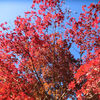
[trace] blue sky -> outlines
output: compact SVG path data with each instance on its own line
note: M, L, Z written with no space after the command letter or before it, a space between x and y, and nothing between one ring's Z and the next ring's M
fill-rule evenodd
M12 27L13 25L14 19L16 19L16 17L20 15L20 16L24 16L24 12L30 10L30 7L32 3L32 0L0 0L0 23L7 21ZM82 12L82 5L86 5L88 6L92 3L96 3L100 0L66 0L65 6L66 6L72 10L72 13L75 18L78 18L80 12ZM78 50L75 46L74 44L74 48L71 48L72 55L73 53L75 56L75 58L79 58L79 56L78 52L75 51ZM78 14L74 14L75 11L79 13Z
M13 23L13 22L16 17L17 16L21 15L22 17L24 15L24 11L25 11L29 10L32 3L32 0L0 0L0 23L6 21L11 22L9 23ZM79 13L75 16L79 16L78 15L81 11L81 9L82 5L86 5L84 4L88 5L93 2L96 3L100 0L66 0L66 7L67 5L70 9L71 8L72 11L76 11Z
M0 23L3 22L7 21L11 24L13 24L14 20L15 19L17 18L15 17L20 15L23 16L25 11L29 10L32 3L32 0L0 0Z

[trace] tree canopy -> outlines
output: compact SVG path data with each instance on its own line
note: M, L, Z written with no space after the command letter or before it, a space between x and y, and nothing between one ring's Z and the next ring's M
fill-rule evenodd
M0 99L3 100L65 100L69 98L73 99L84 100L100 100L100 1L96 4L91 3L86 11L86 5L82 6L83 13L80 13L79 19L77 21L74 17L70 16L71 11L66 8L62 10L62 8L65 3L64 0L33 0L33 3L31 7L33 10L25 12L25 17L18 16L14 22L15 27L13 29L9 27L7 22L0 24L1 31L0 32ZM77 59L72 54L70 50L74 43L80 50L79 54L81 58ZM86 53L84 57L85 51Z

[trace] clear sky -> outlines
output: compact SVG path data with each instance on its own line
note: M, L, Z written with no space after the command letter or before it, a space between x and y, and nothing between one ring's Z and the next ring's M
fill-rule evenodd
M20 16L18 15L24 16L24 12L30 10L30 7L32 3L32 0L0 0L0 23L3 22L7 21L10 25L13 25L14 19L16 19L16 16ZM77 18L78 18L80 12L82 12L81 8L83 4L84 5L88 5L87 6L91 3L96 3L100 0L66 0L65 6L69 7L72 11L73 16ZM79 56L79 54L75 51L78 50L74 45L75 48L71 48L72 55L73 53L77 59ZM79 13L78 14L74 14L75 11Z
M0 0L0 23L6 21L11 22L9 23L13 23L13 22L16 17L17 16L21 15L22 17L24 15L24 11L25 11L29 10L32 3L32 0ZM88 5L93 2L96 3L100 0L66 0L66 7L67 5L70 9L71 8L72 11L77 11L79 14L81 11L81 9L82 5L86 5L84 4ZM78 14L77 15L78 17Z
M13 24L14 20L15 19L17 18L15 17L20 15L23 16L25 11L29 10L32 3L32 0L0 0L0 23L3 22L7 21L11 24Z

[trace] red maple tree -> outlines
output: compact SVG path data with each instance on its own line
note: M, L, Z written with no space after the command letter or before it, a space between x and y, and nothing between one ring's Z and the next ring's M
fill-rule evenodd
M90 99L92 100L96 99L99 100L100 96L100 38L100 16L99 18L100 12L100 1L97 5L92 3L88 8L88 11L85 10L85 4L82 8L85 13L81 13L78 21L75 20L75 18L69 16L71 12L67 9L61 9L65 2L60 0L34 0L32 6L32 10L25 12L25 17L17 17L14 22L16 27L12 30L7 26L7 22L0 24L1 29L0 33L0 92L0 99L3 100L60 100L64 100L69 98L81 100L86 100ZM73 55L71 54L70 49L72 46L72 44L76 44L79 49L80 47L80 59L75 59ZM83 57L84 52L87 52L87 56ZM94 53L92 52L94 49Z

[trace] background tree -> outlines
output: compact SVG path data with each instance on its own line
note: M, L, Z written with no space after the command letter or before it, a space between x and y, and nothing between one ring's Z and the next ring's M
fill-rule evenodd
M75 86L74 90L75 89L77 91L76 94L78 99L95 100L93 99L98 100L100 99L100 88L99 84L100 76L100 16L100 1L96 4L90 3L92 4L88 7L88 11L85 10L86 5L83 5L82 10L83 8L84 13L81 13L78 21L72 21L72 29L68 29L68 33L69 32L71 37L70 38L72 37L72 39L77 45L80 49L81 58L85 52L88 54L84 56L81 59L81 65L77 72L74 76L75 77L75 81L73 83Z

